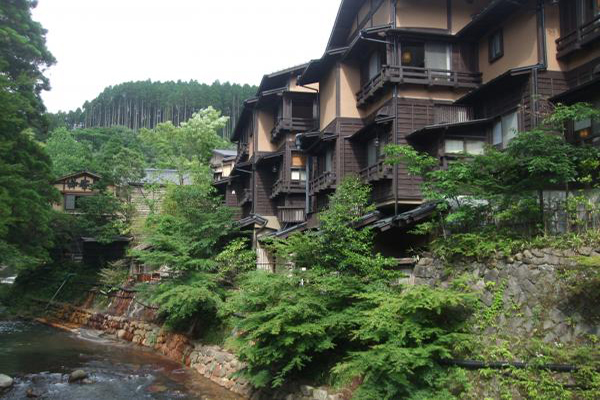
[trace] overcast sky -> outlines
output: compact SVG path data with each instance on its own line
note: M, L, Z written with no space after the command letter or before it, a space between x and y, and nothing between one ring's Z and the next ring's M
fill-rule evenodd
M322 55L333 24L340 0L80 0L40 0L32 16L48 30L47 43L58 63L45 73L51 79L52 90L42 96L50 112L71 110L94 98L107 86L127 81L144 80L196 80L200 82L211 83L216 80L240 83L258 84L263 74L306 62Z

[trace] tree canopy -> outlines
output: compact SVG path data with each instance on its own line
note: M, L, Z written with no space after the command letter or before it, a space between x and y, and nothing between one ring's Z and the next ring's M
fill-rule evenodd
M52 236L49 227L52 213L50 205L56 194L50 183L52 179L50 160L41 147L34 140L34 133L45 125L43 114L44 108L40 95L41 91L50 88L42 70L56 62L45 45L45 31L40 24L31 19L31 8L35 7L36 2L24 0L8 0L0 3L0 264L11 264L19 266L34 266L46 260Z
M108 87L94 99L86 102L76 110L51 114L50 118L52 123L51 130L57 127L64 126L71 129L76 128L123 126L136 130L143 128L152 129L161 123L171 121L173 125L177 126L191 118L194 113L210 106L231 117L231 122L218 132L223 136L227 137L239 115L243 100L254 95L257 89L255 86L215 82L209 85L193 81L186 82L180 81L155 82L148 80L144 81L128 82Z

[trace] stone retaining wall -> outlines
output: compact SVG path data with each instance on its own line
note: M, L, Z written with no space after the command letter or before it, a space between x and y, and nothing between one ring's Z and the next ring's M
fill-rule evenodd
M415 283L445 287L453 278L463 274L470 275L471 287L481 293L481 299L486 306L490 306L499 293L502 299L503 312L499 313L495 326L488 328L488 333L499 332L512 334L524 337L538 336L548 343L568 343L575 342L586 335L600 335L600 322L588 319L589 312L574 303L572 297L565 288L565 284L561 276L562 272L577 265L576 256L600 256L600 249L585 247L578 250L536 249L526 250L509 257L501 257L483 262L469 261L450 263L427 256L420 259L414 270Z
M301 386L292 391L283 390L276 393L265 393L254 391L251 385L243 379L232 376L244 366L233 354L215 345L206 345L192 341L184 335L167 331L149 322L131 320L127 318L93 311L62 303L51 304L52 315L59 320L79 326L85 326L112 334L119 339L129 341L138 345L153 349L157 352L171 359L194 369L204 377L221 386L246 398L259 399L312 400L344 400L341 394L329 394L325 388L314 388L310 386Z

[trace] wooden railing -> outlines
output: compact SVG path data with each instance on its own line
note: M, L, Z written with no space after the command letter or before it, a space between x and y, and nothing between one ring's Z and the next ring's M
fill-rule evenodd
M304 132L312 130L316 126L314 118L302 118L295 117L291 118L279 118L276 122L274 127L271 132L271 140L277 140L279 135L284 132Z
M392 179L393 175L393 169L391 165L385 164L383 160L382 160L377 163L361 170L359 173L360 177L367 183L380 180L387 179Z
M310 193L317 193L321 191L326 189L335 188L336 178L335 173L331 172L325 172L310 182Z
M238 201L238 206L242 206L247 203L250 202L252 202L253 198L253 193L251 189L247 188L246 187L243 191L242 196L239 202Z
M278 208L278 218L281 223L300 223L305 221L305 208L296 206L282 206Z
M439 105L434 107L433 112L434 124L444 124L465 122L473 120L474 114L473 110L471 107L456 105Z
M272 199L276 197L282 193L295 193L304 192L306 189L306 185L305 181L293 181L285 179L280 178L273 184L272 188L272 192L270 198Z
M244 156L248 154L248 144L246 143L240 143L238 146L238 153L235 160L235 164L239 163L243 158Z
M588 43L600 36L600 15L598 15L590 21L579 26L573 31L563 36L556 40L557 50L557 56L561 57L575 50Z
M361 106L369 102L373 96L389 82L397 83L418 84L423 84L431 86L444 86L466 88L477 88L482 82L481 73L463 72L439 69L426 68L402 66L394 66L384 65L379 73L375 77L365 84L361 90L356 93L357 101L358 105Z

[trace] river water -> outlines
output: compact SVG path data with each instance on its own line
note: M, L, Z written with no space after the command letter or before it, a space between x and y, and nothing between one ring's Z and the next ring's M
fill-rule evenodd
M15 384L8 393L0 394L0 399L26 399L28 390L30 395L38 395L40 399L84 400L191 399L237 400L241 398L188 369L183 369L176 363L143 349L102 337L97 331L83 329L73 333L59 330L38 323L18 321L0 321L0 372L15 378ZM81 368L89 374L89 380L84 383L68 383L68 373Z

